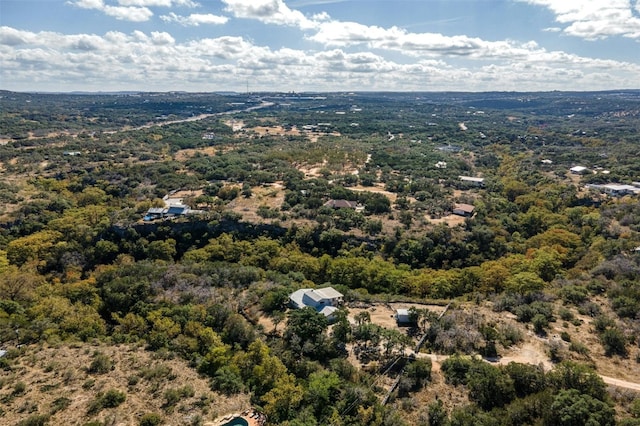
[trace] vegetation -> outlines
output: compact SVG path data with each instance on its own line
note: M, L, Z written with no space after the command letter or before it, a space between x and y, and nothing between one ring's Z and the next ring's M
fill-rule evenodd
M263 93L259 96L196 94L47 95L1 92L0 103L0 345L8 350L0 359L0 414L16 424L63 424L73 414L75 423L175 424L182 415L194 424L223 415L211 406L253 407L266 414L271 424L302 425L632 424L639 418L637 395L625 399L609 392L600 375L633 378L640 372L640 218L638 195L610 196L589 185L639 182L640 95L639 91L594 93L487 94L328 94L320 98ZM297 289L330 286L344 294L346 303L330 320L312 308L288 309L288 295ZM171 200L191 206L190 214L143 221L150 208L163 208ZM54 348L45 364L34 353L54 347L84 359L76 372L56 360ZM411 306L411 327L397 327L385 310L397 304ZM537 349L548 354L543 363L506 362L502 356ZM470 217L452 214L459 203L475 207ZM577 163L591 171L581 177L567 171ZM483 177L482 186L460 180L459 176ZM223 115L240 102L245 102L246 110ZM136 406L141 393L155 402ZM82 406L73 392L86 392ZM45 393L44 403L28 396ZM206 391L190 374L206 382Z

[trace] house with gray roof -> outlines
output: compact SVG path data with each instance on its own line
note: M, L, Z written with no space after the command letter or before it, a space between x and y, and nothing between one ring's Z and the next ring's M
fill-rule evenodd
M326 288L314 289L307 288L305 289L300 289L290 294L289 299L291 306L296 309L301 309L305 307L311 307L328 318L331 318L337 309L337 307L343 303L344 295L331 287L324 287Z

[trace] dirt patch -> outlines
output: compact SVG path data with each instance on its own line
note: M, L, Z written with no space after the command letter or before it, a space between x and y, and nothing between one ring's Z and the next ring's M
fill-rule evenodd
M455 215L450 215L440 218L436 219L432 219L428 216L424 216L426 220L434 224L438 224L443 223L449 226L449 227L453 227L459 225L464 225L466 217Z
M266 220L258 215L257 211L260 206L265 206L271 209L279 209L284 200L284 186L280 183L275 183L268 185L256 186L251 188L252 193L251 197L247 198L241 195L229 203L227 207L236 213L241 215L243 221L254 223L264 222Z
M397 309L409 309L413 307L417 309L427 309L437 314L441 314L445 308L444 306L405 302L393 302L388 304L374 304L373 306L364 308L356 307L349 307L349 313L348 317L352 323L355 323L354 317L364 311L369 313L372 323L388 329L405 329L407 328L398 327L394 315Z
M245 123L241 120L231 119L230 120L226 120L225 119L224 124L230 127L231 127L232 131L235 132L239 131L245 127Z
M397 194L384 189L384 184L380 183L373 186L367 187L359 185L347 188L347 189L355 191L363 192L367 192L378 193L386 196L393 204L397 199Z
M505 365L513 362L525 364L542 365L545 370L548 371L552 369L553 365L550 361L545 349L540 341L532 340L528 340L522 344L503 351L503 356L498 360L499 364Z
M208 156L215 156L219 149L215 147L209 146L208 147L189 149L185 149L177 151L174 155L174 159L177 161L185 161L197 155L198 154Z

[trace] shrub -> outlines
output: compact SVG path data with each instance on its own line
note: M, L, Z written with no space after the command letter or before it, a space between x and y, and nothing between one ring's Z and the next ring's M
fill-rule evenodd
M17 423L16 426L43 426L47 424L49 420L49 415L43 414L36 414L31 416Z
M445 377L446 382L453 385L466 384L467 378L467 374L474 362L471 359L458 356L451 356L442 363L441 369Z
M52 402L51 407L51 414L55 414L57 412L65 409L71 404L71 400L69 398L65 397L60 397L58 398Z
M109 389L105 394L99 393L94 400L89 404L88 413L91 414L95 414L106 408L114 408L122 404L126 399L126 394L115 389Z
M100 352L96 352L93 357L93 359L87 370L90 374L105 374L109 372L113 369L113 363L110 358L106 355Z
M103 399L105 408L113 408L118 406L123 403L126 399L126 394L115 389L110 389L104 394Z
M572 312L568 309L563 307L564 308L560 308L558 312L560 318L564 321L572 321L574 318L574 316Z
M569 350L577 353L583 355L588 355L589 351L589 350L587 346L579 342L571 342L569 346Z
M539 334L543 334L545 333L545 329L548 325L548 321L546 317L544 315L540 314L536 314L531 320L532 323L534 327L535 332Z
M13 390L12 395L21 395L25 393L26 391L26 385L24 382L20 381L14 385L14 389Z
M499 341L505 348L517 344L523 340L523 334L519 327L515 326L516 325L506 323L498 326L499 336Z
M598 315L594 320L592 324L597 332L602 333L607 329L611 327L615 327L615 321L612 319L604 315Z
M139 426L155 426L160 425L163 421L163 420L162 416L156 413L147 413L140 418L139 422Z
M617 355L626 356L627 354L627 350L626 346L627 342L626 338L622 332L617 328L613 327L605 330L600 336L601 341L604 348L607 356Z
M195 393L193 389L189 384L185 386L180 388L173 389L169 389L164 392L165 403L162 407L169 408L175 406L179 401L185 398L194 397Z
M588 292L587 288L581 286L571 285L566 285L560 290L560 294L564 302L573 304L578 305L586 301L588 297Z

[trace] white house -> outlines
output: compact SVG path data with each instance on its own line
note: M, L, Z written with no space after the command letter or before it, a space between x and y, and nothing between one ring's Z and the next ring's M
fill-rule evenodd
M297 309L301 309L305 307L311 307L328 318L330 318L335 312L338 306L343 303L344 296L339 292L331 287L326 287L319 289L300 289L292 293L289 297L291 306Z
M586 185L587 188L596 189L609 195L615 196L634 195L640 195L640 188L632 185L620 184L609 183L609 184L600 185L596 184L590 184Z
M570 172L574 174L582 174L587 171L587 168L583 166L575 166L571 168L570 167Z
M484 186L484 178L475 177L463 176L458 176L461 181L469 183L480 187Z

